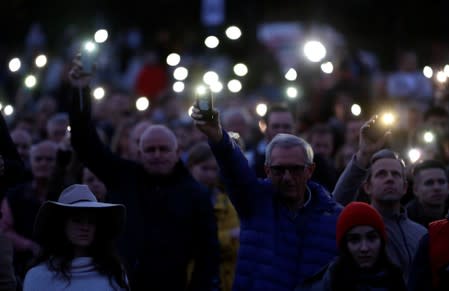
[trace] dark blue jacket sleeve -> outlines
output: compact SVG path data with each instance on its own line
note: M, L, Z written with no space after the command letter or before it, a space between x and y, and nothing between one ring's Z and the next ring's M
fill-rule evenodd
M415 255L412 265L408 282L408 290L413 291L425 291L432 290L432 278L430 262L429 253L429 235L427 234L422 237Z

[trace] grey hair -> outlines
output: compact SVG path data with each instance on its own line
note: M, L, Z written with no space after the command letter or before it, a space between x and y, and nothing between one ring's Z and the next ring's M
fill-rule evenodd
M299 147L303 149L306 159L305 163L309 165L313 163L314 154L311 146L308 142L301 138L291 134L279 133L273 138L266 148L265 155L265 165L271 165L271 155L272 151L275 147L288 148L295 147Z

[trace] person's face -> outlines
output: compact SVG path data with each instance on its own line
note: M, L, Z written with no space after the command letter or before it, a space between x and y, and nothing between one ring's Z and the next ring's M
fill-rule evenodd
M288 112L272 112L270 115L267 123L266 134L268 141L272 140L276 134L281 133L286 133L293 134L294 127L294 123L292 114Z
M271 154L271 164L266 166L265 169L267 177L271 179L274 186L285 199L292 201L297 201L303 199L307 180L309 180L314 170L314 165L307 165L305 153L301 147L297 146L293 147L273 147Z
M14 132L10 135L14 143L21 158L24 162L28 162L29 161L31 142L32 144L31 136L27 133L24 131L16 131L18 132Z
M84 168L83 172L82 181L83 184L86 184L96 197L98 201L105 201L107 190L105 184L96 177L89 169L85 168Z
M142 134L145 130L150 124L148 123L141 123L143 124L138 124L130 133L129 139L128 142L128 146L129 158L133 160L138 161L139 160L140 152L140 139Z
M175 165L179 158L179 155L176 146L175 138L171 136L166 132L162 130L152 130L150 134L144 133L141 140L141 157L143 165L149 174L154 174L165 175L171 173Z
M65 227L65 234L69 242L77 249L84 249L90 246L94 240L96 229L96 219L94 215L90 213L83 211L78 212L80 213L75 213L70 216L67 220Z
M210 188L214 187L216 185L218 178L218 166L216 161L214 157L209 159L192 166L190 170L191 170L192 176L199 182L205 185Z
M415 176L413 189L415 194L421 203L431 206L442 206L446 201L449 195L449 191L448 182L447 178L443 170L438 168L431 169L426 169L422 170Z
M48 139L54 142L58 143L62 141L66 136L68 128L68 124L64 123L52 123L54 124L49 124L47 128Z
M371 167L371 177L365 184L365 192L371 196L374 201L399 201L406 192L407 188L407 184L402 166L398 160L387 158L381 159L374 162Z
M51 176L55 166L56 158L56 148L49 145L44 144L42 145L38 145L30 152L30 156L31 168L34 178L43 179L41 178L47 179Z
M326 158L331 158L333 150L333 138L332 134L328 133L316 133L311 136L310 143L312 147L315 154L319 154Z
M349 252L353 259L360 268L370 268L374 266L378 259L380 254L382 242L379 233L371 226L364 225L362 226L357 226L348 231L346 235L347 247Z

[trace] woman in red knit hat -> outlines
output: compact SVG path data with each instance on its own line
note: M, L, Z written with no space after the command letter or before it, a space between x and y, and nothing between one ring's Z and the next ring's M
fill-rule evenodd
M379 213L367 203L359 202L352 202L345 207L338 218L336 229L336 240L340 253L338 257L323 270L309 279L301 286L296 289L297 291L316 290L334 291L339 290L382 290L389 291L406 290L401 271L398 267L392 264L387 255L385 245L387 239L385 227L383 220Z

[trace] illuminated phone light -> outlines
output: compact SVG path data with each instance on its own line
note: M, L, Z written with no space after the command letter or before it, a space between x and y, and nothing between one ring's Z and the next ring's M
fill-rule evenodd
M446 82L447 78L447 77L444 71L438 71L436 75L436 80L441 83L442 83Z
M248 68L245 64L241 63L237 63L239 64L234 65L233 70L236 75L241 77L245 76L248 72Z
M231 80L227 83L227 86L230 92L235 93L241 91L242 87L242 85L240 81L235 79Z
M215 36L209 36L205 39L204 43L206 46L207 47L212 49L217 47L218 46L220 42L218 38Z
M37 79L36 78L34 75L29 75L25 78L24 83L27 88L31 88L35 87L37 83Z
M333 71L333 66L332 62L328 62L321 64L321 68L322 72L324 72L326 74L331 74Z
M221 82L218 81L210 85L210 88L212 92L217 93L221 92L222 91L224 86L223 85Z
M423 69L423 74L425 77L430 79L431 77L432 79L433 73L433 69L429 66L425 66Z
M191 116L193 112L193 108L195 107L191 106L188 110L188 115Z
M183 67L179 67L175 69L173 73L173 76L176 80L181 81L185 80L188 76L189 73L187 68Z
M449 66L447 63L444 67L444 70L443 70L446 75L447 78L449 78Z
M288 87L286 90L286 94L288 98L292 99L296 99L298 96L298 90L294 87Z
M100 29L96 31L94 35L94 39L96 43L104 43L108 38L108 31L105 29Z
M395 121L396 118L394 114L387 112L389 113L384 113L381 120L384 125L392 125Z
M179 93L183 92L185 88L185 86L184 82L178 81L174 83L172 87L174 92Z
M258 103L256 107L256 111L257 115L259 115L261 117L265 116L267 112L268 108L266 104L264 103Z
M35 65L39 68L40 68L44 67L47 63L47 58L44 54L40 54L42 55L37 56L35 60Z
M94 88L93 95L96 100L100 100L104 98L105 94L105 92L104 88L100 87L97 87L95 90Z
M88 52L90 53L96 50L96 46L94 42L90 41L87 41L84 45L84 49Z
M3 106L0 102L0 110L2 110Z
M295 69L291 68L286 72L286 73L284 77L285 77L286 80L291 81L295 81L297 78L297 73Z
M321 42L317 41L309 41L307 42L306 42L303 48L303 50L304 54L309 61L314 62L318 62L325 58L327 52L325 47Z
M150 103L147 97L143 96L141 97L139 97L136 101L136 109L140 111L144 111L147 110L150 104Z
M412 163L416 163L421 157L421 155L422 155L420 150L416 148L413 148L408 151L408 156L410 160Z
M69 126L67 126L66 130L69 132L71 132L71 127Z
M168 55L166 59L166 63L170 66L176 66L180 63L181 59L180 55L176 53L172 53Z
M358 104L353 104L351 107L351 113L355 116L360 116L362 110L360 105Z
M242 33L239 27L235 26L231 26L226 29L225 33L228 38L232 40L236 40L240 38L242 34Z
M21 67L21 63L20 59L16 57L16 58L11 59L8 64L9 70L12 72L17 72Z
M212 71L207 71L203 76L203 82L208 85L210 86L210 85L219 81L219 76L216 72Z
M426 131L423 135L423 139L425 143L432 143L435 139L435 134L430 131Z
M207 93L207 87L204 85L198 85L195 90L196 94L201 95L203 95Z
M5 115L8 116L12 115L14 111L14 110L13 106L9 105L6 105L3 110Z

